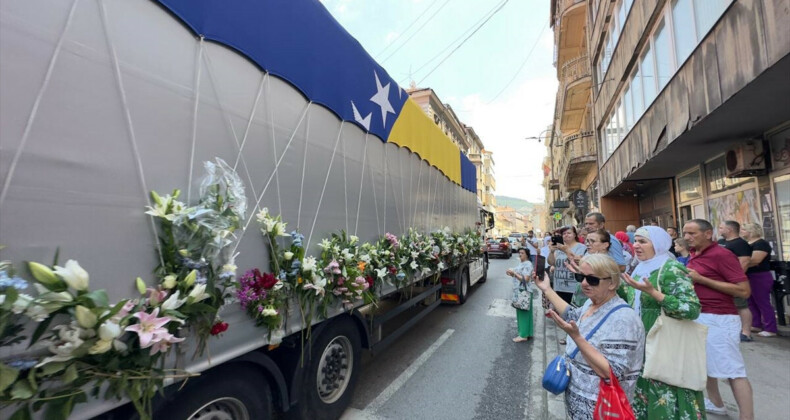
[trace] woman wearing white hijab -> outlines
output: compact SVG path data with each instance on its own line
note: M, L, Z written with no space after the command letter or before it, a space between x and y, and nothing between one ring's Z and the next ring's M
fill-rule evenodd
M662 308L667 316L679 319L696 319L700 311L700 304L687 270L683 264L670 257L669 250L673 240L666 231L656 226L646 226L638 229L635 233L634 251L639 262L631 275L622 275L628 286L621 287L619 292L635 309L640 315L646 332L650 330L659 316ZM656 380L640 377L637 382L637 388L633 403L634 412L638 419L691 419L705 418L703 393L670 385ZM666 352L674 351L667 347Z

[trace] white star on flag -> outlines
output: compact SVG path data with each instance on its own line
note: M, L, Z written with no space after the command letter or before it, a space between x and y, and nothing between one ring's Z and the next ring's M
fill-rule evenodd
M374 71L374 75L377 87L377 92L370 100L380 106L382 115L383 122L383 126L386 127L387 112L395 114L395 112L388 98L389 91L390 87L390 83L388 83L384 86L382 86L380 81L375 70Z
M370 130L370 125L372 113L368 113L368 115L363 118L358 110L355 105L353 101L351 101L352 109L355 120L359 123L368 131Z

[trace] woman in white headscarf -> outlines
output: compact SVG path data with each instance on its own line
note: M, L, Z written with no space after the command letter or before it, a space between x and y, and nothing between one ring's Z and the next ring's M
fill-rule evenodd
M696 319L700 311L700 304L685 266L671 257L668 251L673 240L666 231L656 226L646 226L638 229L635 233L634 252L639 262L631 275L622 275L627 284L619 290L620 295L626 299L640 315L646 332L651 329L663 309L667 316L679 319ZM703 392L673 386L656 380L639 377L632 407L638 419L691 419L705 418ZM672 352L669 348L664 351Z

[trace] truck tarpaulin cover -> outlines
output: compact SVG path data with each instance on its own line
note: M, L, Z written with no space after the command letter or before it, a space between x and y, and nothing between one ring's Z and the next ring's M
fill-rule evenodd
M288 81L304 93L307 98L332 110L343 120L354 122L385 141L390 141L410 149L439 169L453 181L470 191L476 192L476 172L464 166L470 163L462 152L460 160L454 158L452 143L435 126L415 123L414 119L430 120L418 110L404 106L410 96L368 54L357 41L340 26L323 6L317 0L289 0L267 1L238 0L157 0L176 15L199 36L232 47L246 56L266 71ZM398 125L409 125L419 132L394 128ZM429 143L441 143L438 147Z

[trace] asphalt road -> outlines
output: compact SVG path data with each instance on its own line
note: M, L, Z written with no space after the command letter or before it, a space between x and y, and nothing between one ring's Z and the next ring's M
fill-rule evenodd
M473 286L465 305L442 305L426 317L388 348L374 355L363 355L363 369L350 407L343 416L343 420L372 419L425 419L440 420L491 419L504 420L525 418L529 400L527 383L529 379L530 353L533 341L516 344L511 339L517 335L515 312L509 305L511 281L503 272L518 263L514 255L510 260L491 259L487 282Z

